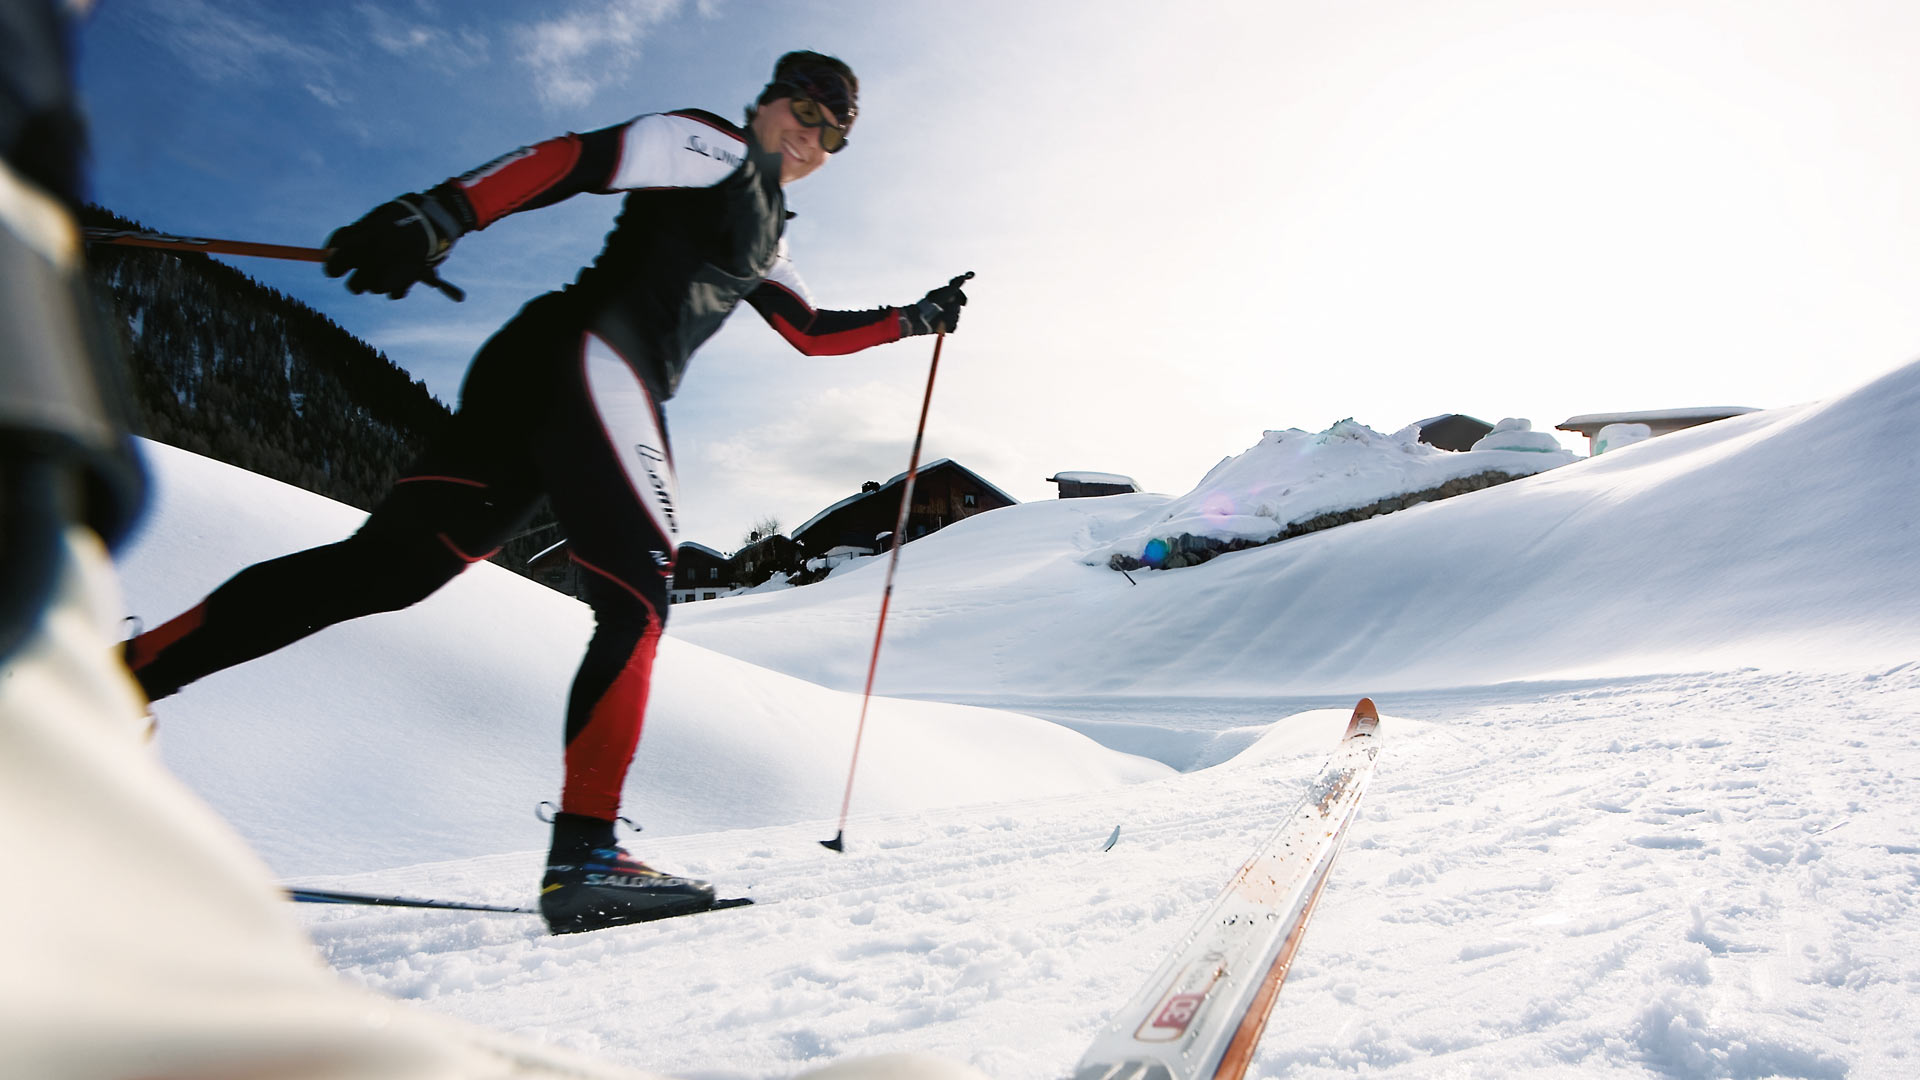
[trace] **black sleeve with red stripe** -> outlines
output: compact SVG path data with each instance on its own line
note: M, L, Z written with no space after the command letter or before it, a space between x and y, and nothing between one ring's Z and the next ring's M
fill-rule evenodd
M468 232L483 228L512 213L550 205L584 192L606 192L619 163L626 124L581 134L568 134L516 150L435 188L432 192L456 210Z
M808 355L840 355L899 340L901 336L899 310L891 307L858 311L814 309L791 290L769 279L761 284L745 298L777 332L802 353Z

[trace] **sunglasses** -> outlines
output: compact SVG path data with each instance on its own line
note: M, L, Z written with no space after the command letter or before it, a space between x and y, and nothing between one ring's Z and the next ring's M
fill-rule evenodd
M790 108L795 119L805 126L819 129L819 139L821 147L827 154L834 154L845 148L849 140L845 128L833 122L824 108L818 102L802 97L790 98Z

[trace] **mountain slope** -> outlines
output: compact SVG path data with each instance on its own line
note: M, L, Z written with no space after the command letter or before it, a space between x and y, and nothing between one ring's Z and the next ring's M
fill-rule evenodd
M885 692L983 700L1099 694L1321 695L1749 664L1841 665L1905 658L1920 635L1920 570L1910 558L1920 510L1910 493L1920 454L1910 426L1920 411L1920 365L1908 366L1833 401L1747 415L1688 430L1491 489L1217 559L1199 567L1122 575L1078 563L1166 503L1151 494L1029 504L981 515L904 548L879 685ZM866 568L800 591L696 605L676 621L677 637L832 687L856 687L864 672L856 617L878 586ZM1808 641L1809 622L1826 631Z

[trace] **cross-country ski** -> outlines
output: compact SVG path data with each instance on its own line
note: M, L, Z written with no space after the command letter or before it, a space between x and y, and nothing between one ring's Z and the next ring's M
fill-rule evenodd
M539 913L537 908L486 904L475 902L374 893L287 886L284 891L288 900L299 903L380 907L395 907L535 915Z
M290 886L285 889L288 900L298 903L376 907L392 907L530 915L542 914L538 908L486 904L466 901ZM641 921L650 921L751 905L756 901L746 897L718 897L705 907L684 911L666 912Z
M1378 752L1379 717L1372 700L1363 698L1356 706L1340 743L1293 809L1234 876L1211 906L1138 993L1116 1012L1073 1071L1074 1080L1239 1080L1245 1073L1367 787Z

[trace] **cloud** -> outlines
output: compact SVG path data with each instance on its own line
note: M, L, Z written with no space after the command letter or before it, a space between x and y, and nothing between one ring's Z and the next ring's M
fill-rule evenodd
M336 74L343 59L333 52L279 32L267 19L254 17L244 5L219 6L206 0L168 0L132 9L134 21L149 38L177 56L190 71L215 84L239 83L255 86L275 84L299 85L320 104L340 111L351 99Z
M324 50L296 41L270 28L266 22L233 10L222 10L203 0L172 0L138 9L147 26L149 35L178 55L191 69L213 81L257 81L282 78L287 67L315 73L314 82L333 64L335 58Z
M422 57L436 66L447 70L477 66L487 61L490 55L489 42L485 35L470 28L450 29L403 20L385 8L364 2L356 8L366 23L373 44L384 52L401 57Z
M473 353L490 337L496 328L489 322L476 323L470 320L456 321L430 321L409 319L380 326L364 336L378 348L389 353L402 354L430 350L461 354Z
M587 105L602 88L626 84L641 54L641 45L655 28L677 16L685 6L684 0L617 0L613 2L584 5L565 15L521 26L514 35L519 47L519 59L533 75L535 92L549 108ZM709 11L709 4L699 5L702 13Z
M311 96L325 105L338 109L342 105L342 100L332 87L310 81L303 85Z

